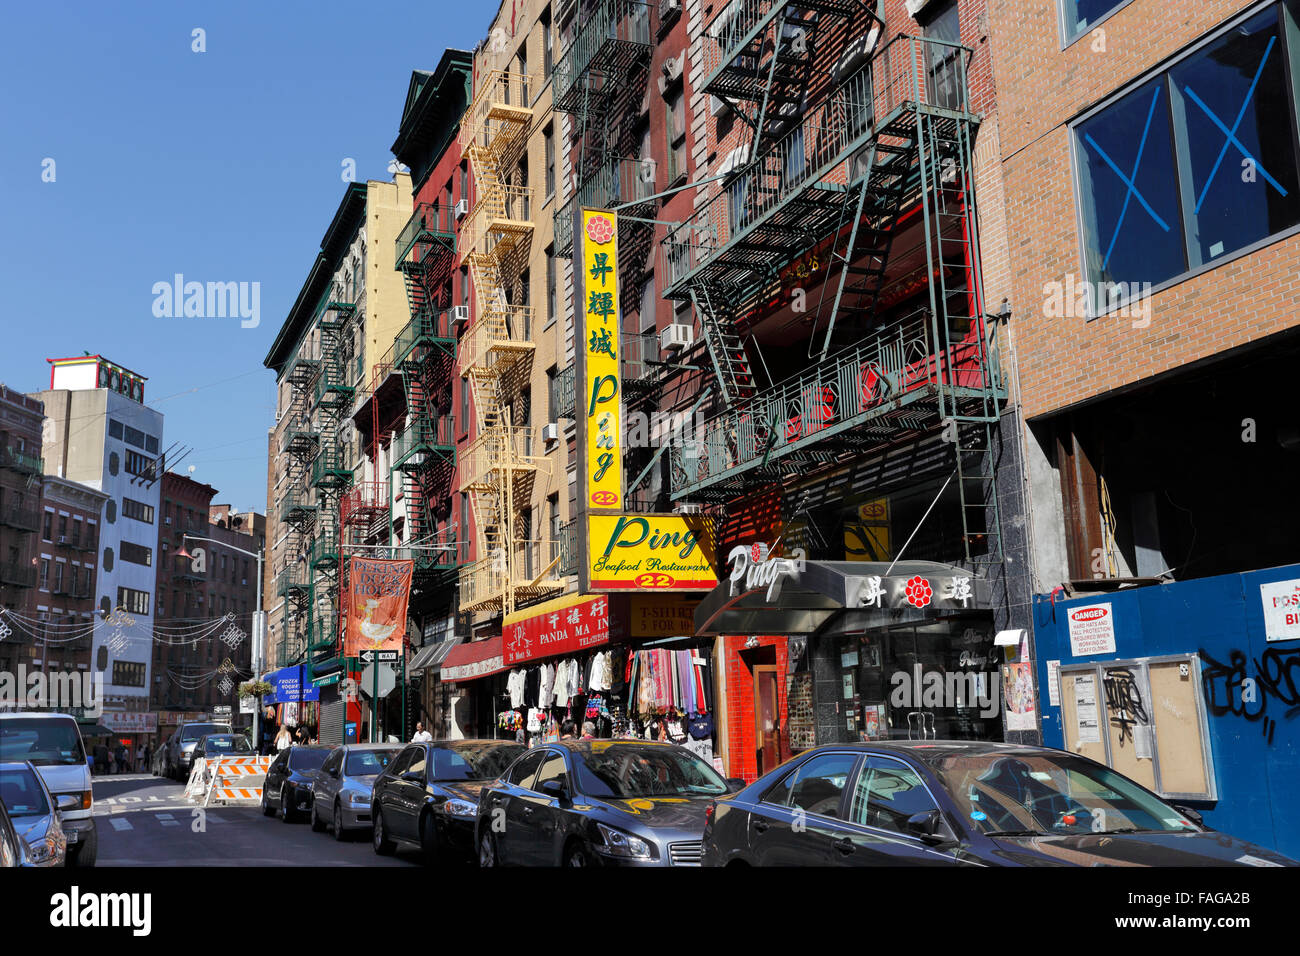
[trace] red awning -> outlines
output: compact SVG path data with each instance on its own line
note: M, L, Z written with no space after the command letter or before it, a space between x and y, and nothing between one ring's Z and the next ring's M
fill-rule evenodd
M441 680L445 682L462 682L489 676L508 670L503 657L502 637L498 635L485 640L454 646L443 661L441 672Z

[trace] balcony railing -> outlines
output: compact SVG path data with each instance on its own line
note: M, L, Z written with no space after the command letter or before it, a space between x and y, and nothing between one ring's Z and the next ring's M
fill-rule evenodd
M555 255L569 257L574 251L575 217L584 207L606 209L619 205L621 213L637 216L639 204L647 204L657 191L655 183L669 181L658 173L657 164L652 158L640 159L616 156L606 156L597 160L593 171L588 174L570 199L557 209L554 216Z
M743 287L766 278L774 257L783 261L821 240L840 220L842 202L811 202L799 216L776 216L788 203L815 190L842 194L850 180L849 160L864 146L881 136L898 141L890 146L898 154L905 152L907 131L896 125L919 110L969 117L964 48L934 40L902 35L895 38L862 69L848 77L824 101L808 109L791 129L717 190L711 199L663 239L661 264L665 297L687 298L689 281L706 273L714 284ZM949 49L964 55L945 61L945 89L941 92L929 90L927 69Z
M456 334L451 322L451 311L442 310L435 313L423 313L414 317L396 336L391 352L393 368L400 368L415 354L418 358L417 348L441 348L448 351L454 350L456 342Z
M560 566L562 556L560 542L548 540L514 541L506 549L502 549L463 568L459 576L461 609L469 611L499 608L503 605L508 588L517 598L532 599L563 589L565 582Z
M463 152L472 154L477 150L485 150L498 155L521 134L532 117L532 95L535 84L531 75L498 70L492 70L480 75L476 81L473 99L461 122L459 142Z
M483 432L469 445L460 461L459 485L462 490L483 490L497 486L508 467L518 478L533 472L537 469L533 456L541 453L542 445L538 428L532 425L507 427L499 424Z
M276 578L276 594L284 597L293 591L306 591L309 587L306 570L302 565L296 563L281 571Z
M313 542L308 553L308 564L314 569L336 567L339 561L340 551L340 545L338 539L332 535L324 535Z
M37 572L35 567L18 562L0 563L0 583L23 588L31 588L35 586Z
M658 369L654 363L659 361L661 354L657 333L652 332L640 333L625 333L621 336L622 348L621 358L622 362L621 374L623 391L629 398L640 393L647 392L655 387ZM569 365L557 373L556 384L557 417L577 418L575 365Z
M10 446L0 446L4 449L0 453L0 467L5 467L26 474L39 474L43 472L43 458L21 452Z
M579 522L575 519L561 525L559 530L560 560L557 570L560 575L578 574L579 542L578 537L582 530Z
M419 417L401 433L393 437L390 455L393 469L398 469L408 464L417 465L426 463L423 458L416 460L416 456L439 454L446 456L454 452L455 444L454 420L448 414L434 419Z
M657 32L658 18L657 4L636 0L598 0L585 6L576 27L577 33L556 64L553 77L554 109L577 113L594 98L600 99L626 84L626 74L638 60L648 59Z
M501 363L508 363L535 350L532 334L534 314L532 306L512 305L501 301L479 316L460 340L459 368L462 373L473 367L490 368Z
M478 200L463 223L460 234L460 244L465 254L500 258L533 231L532 215L535 197L533 186L479 183Z
M422 264L429 254L439 252L454 252L456 232L453 211L449 206L437 203L418 203L412 215L395 240L395 269Z
M6 526L34 533L40 526L41 510L37 508L28 508L16 505L11 505L0 510L0 525Z
M704 423L693 439L673 443L670 456L673 494L675 499L799 451L833 450L832 439L860 448L892 440L901 426L912 430L937 424L941 408L1003 394L1001 375L994 359L995 343L983 340L983 323L976 322L960 337L947 337L928 314L918 313L829 358L814 368L757 395L741 408L728 411ZM888 420L905 416L900 425ZM869 427L880 419L880 428Z
M282 521L295 523L307 520L314 515L316 509L315 505L306 494L289 492L282 498L280 506L280 517Z
M368 481L359 483L340 497L340 523L346 527L350 523L356 522L365 524L377 517L387 513L391 503L391 487L389 481Z

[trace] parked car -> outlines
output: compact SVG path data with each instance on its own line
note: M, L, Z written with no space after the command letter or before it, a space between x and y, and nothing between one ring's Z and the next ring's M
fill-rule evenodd
M740 785L727 783L709 764L690 751L674 744L638 740L561 741L535 748L515 761L502 777L481 789L476 835L480 865L571 866L616 865L698 865L706 810L712 800Z
M9 816L2 800L0 800L0 868L14 868L24 865L26 859L24 842L19 836Z
M313 831L320 832L331 828L337 841L346 839L348 831L371 827L371 800L374 783L378 776L402 749L401 744L351 744L335 748L313 776L311 822Z
M97 855L97 831L92 813L93 793L90 769L80 731L75 719L68 714L20 712L0 714L0 762L27 761L35 767L48 791L53 794L57 805L63 796L72 797L76 804L75 810L69 802L62 814L61 826L68 845L66 860L69 865L93 866Z
M21 842L20 849L23 855L23 865L42 867L65 866L67 841L61 822L61 814L80 807L77 798L66 794L58 798L53 797L35 767L29 761L0 763L0 804L4 805L13 828Z
M182 723L165 744L164 769L165 775L184 783L188 779L192 766L194 748L202 737L209 734L232 733L232 728L228 724L208 722Z
M473 860L475 843L474 829L478 815L478 794L483 785L501 775L527 748L511 741L473 739L409 744L374 781L372 846L377 854L391 854L398 843L419 847L429 862L442 859Z
M966 741L901 741L821 746L797 756L737 793L714 801L704 835L704 865L900 866L955 865L1032 866L1146 865L1155 866L1297 865L1284 856L1205 828L1195 810L1170 804L1118 772L1084 757L1048 748Z
M313 802L312 788L315 772L319 770L334 748L326 745L305 746L295 745L282 750L269 767L263 785L261 804L263 814L270 816L278 812L284 823L293 822L300 814L311 810Z
M192 753L191 763L199 759L206 759L212 757L237 756L253 756L254 752L246 736L234 733L205 734L196 744Z

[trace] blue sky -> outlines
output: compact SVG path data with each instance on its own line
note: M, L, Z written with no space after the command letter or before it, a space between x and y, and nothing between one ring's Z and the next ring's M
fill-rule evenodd
M0 35L0 171L6 188L0 242L6 309L0 321L0 381L27 392L49 386L47 358L96 352L148 377L145 400L166 415L165 445L177 440L195 449L180 467L219 489L218 501L265 511L266 432L274 418L274 377L261 363L304 278L344 189L342 161L354 158L357 179L391 179L387 169L411 69L433 69L446 45L472 49L486 31L496 3L433 1L418 20L411 5L370 6L338 2L169 2L12 4ZM155 318L153 286L178 274L188 281L260 282L260 326L242 329L240 318ZM206 53L192 52L194 28L205 30ZM46 158L54 160L54 182L41 181Z

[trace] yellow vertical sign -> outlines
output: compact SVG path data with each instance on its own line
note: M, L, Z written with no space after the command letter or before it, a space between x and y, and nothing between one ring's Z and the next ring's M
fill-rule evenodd
M621 398L621 323L618 289L617 213L584 209L582 215L583 266L585 291L583 340L577 345L585 350L585 388L578 395L578 414L586 422L586 490L589 507L604 509L623 509L620 402Z

